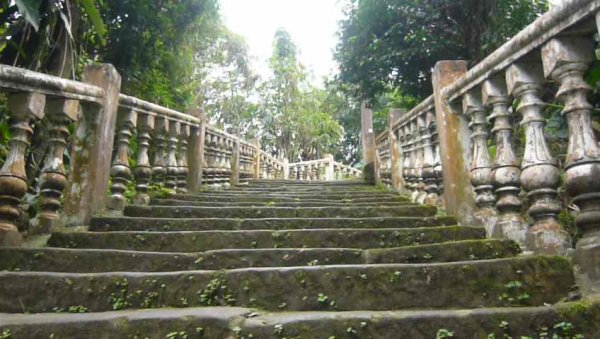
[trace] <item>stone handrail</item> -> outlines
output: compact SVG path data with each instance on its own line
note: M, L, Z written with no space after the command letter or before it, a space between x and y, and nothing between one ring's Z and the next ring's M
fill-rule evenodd
M103 212L106 208L119 211L123 209L131 196L136 204L149 204L151 190L161 187L173 193L197 192L202 185L225 186L263 177L273 178L283 171L283 164L264 153L257 146L207 124L200 110L184 113L120 93L120 77L112 65L91 65L84 70L83 82L69 80L0 64L0 87L7 96L7 105L11 134L8 154L0 171L0 245L19 245L23 238L16 225L21 225L21 200L27 191L36 191L39 210L27 229L28 233L45 233L56 227L87 224L92 216ZM47 144L40 144L41 149L29 150L34 134L47 138ZM39 174L26 168L28 158L39 154L33 161L42 164ZM266 176L260 172L261 157L269 172ZM64 152L71 154L66 167ZM137 149L131 148L133 137L136 141ZM68 135L73 124L75 132L73 136ZM38 177L37 181L27 175Z
M258 159L260 178L263 179L280 179L284 178L284 161L280 161L264 151L260 150Z
M330 181L333 180L340 180L348 178L357 178L362 176L362 171L334 161L333 155L329 154L324 157L326 158L304 161L286 164L286 178L311 181L320 180Z
M433 95L399 118L390 119L388 130L376 138L379 161L380 180L391 184L395 189L407 191L415 201L432 204L438 202L434 195L441 195L441 203L449 213L457 216L461 224L483 226L490 237L513 239L528 251L547 254L564 254L569 252L572 241L559 220L559 213L574 213L576 226L583 234L574 251L579 283L584 293L599 293L600 289L600 149L591 124L592 105L586 97L593 89L585 80L591 64L596 61L594 35L598 33L600 0L567 0L545 14L468 71L464 61L439 61L433 71ZM551 151L544 131L546 103L542 99L553 93L568 126L568 144L564 161L559 161ZM524 136L524 155L517 155L514 137L520 130ZM558 193L561 185L561 172L565 172L562 185L572 211L568 211ZM522 205L528 206L527 213L531 219L525 218ZM490 153L490 144L496 150L492 157Z

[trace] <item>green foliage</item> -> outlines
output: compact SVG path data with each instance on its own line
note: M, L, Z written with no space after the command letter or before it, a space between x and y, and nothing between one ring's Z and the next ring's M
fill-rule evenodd
M39 31L40 15L39 10L42 0L16 0L15 2L17 6L19 11L23 16L24 20L28 23L33 26L36 31Z
M335 55L340 65L340 79L344 82L355 97L370 100L394 88L401 88L404 93L420 98L424 98L431 93L431 69L438 60L456 59L479 60L504 42L546 10L546 1L534 0L489 0L485 1L475 0L442 1L432 0L349 0L345 8L345 17L340 24L340 38Z
M454 332L446 329L439 329L436 334L436 339L453 338L454 336Z
M291 161L317 159L322 157L327 153L333 153L338 143L342 138L343 129L336 120L332 110L331 99L325 90L312 86L307 80L306 70L298 61L297 48L288 33L281 29L275 33L272 55L269 62L273 75L262 84L259 89L261 100L257 113L263 131L260 137L262 142L272 154L282 157L287 157Z

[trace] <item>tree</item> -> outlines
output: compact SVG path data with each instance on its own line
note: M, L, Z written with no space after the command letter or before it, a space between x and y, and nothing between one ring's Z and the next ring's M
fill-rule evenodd
M345 84L352 95L358 98L373 101L377 96L394 89L400 89L404 94L423 99L432 92L430 73L436 61L447 59L464 59L477 62L519 31L547 9L546 0L348 0L345 9L345 19L341 21L339 33L340 38L336 51L335 56L340 65L339 79Z
M199 78L203 79L200 89L200 98L211 122L225 128L234 129L242 135L253 136L257 133L257 122L254 118L257 108L256 102L252 102L251 98L257 98L256 85L259 79L251 68L248 53L248 46L242 37L222 26L217 40L203 54L199 59L196 67Z
M286 157L291 161L315 159L333 151L342 134L342 128L329 111L324 110L323 101L325 97L325 92L311 85L307 80L305 68L298 62L298 51L289 34L284 30L280 29L275 33L273 45L273 52L269 62L273 75L260 86L261 99L258 119L259 118L262 131L261 138L263 145L271 145L270 150L275 156Z

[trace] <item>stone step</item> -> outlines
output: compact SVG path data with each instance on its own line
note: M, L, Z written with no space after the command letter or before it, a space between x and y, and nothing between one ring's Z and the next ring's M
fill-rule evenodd
M298 191L281 191L269 192L249 190L241 191L224 190L222 191L204 191L199 193L189 194L193 196L240 196L259 195L269 197L276 197L280 196L287 197L296 197L301 198L306 197L310 198L317 194L321 197L336 198L379 197L393 197L400 196L399 194L391 192L373 191L358 190L354 191L330 191L326 190Z
M96 231L190 231L213 230L244 230L269 229L273 230L284 229L344 228L362 228L366 229L377 228L407 228L433 226L448 226L457 224L456 218L449 216L442 216L438 217L393 217L379 218L375 217L367 218L254 218L250 219L228 218L160 218L132 217L96 217L91 220L89 231Z
M454 226L415 228L407 229L337 229L287 230L203 231L151 232L54 232L48 241L48 245L55 247L112 249L173 252L197 252L217 249L288 248L385 248L473 239L481 239L485 237L485 229L478 227Z
M131 308L174 307L226 305L253 307L265 310L305 311L310 310L386 310L431 308L438 309L510 306L518 304L536 306L555 303L568 293L574 283L569 260L561 257L546 257L538 256L450 263L313 266L278 268L249 268L219 271L197 271L154 273L137 273L133 272L103 273L0 272L0 312L13 313L30 312L34 313L82 307L92 312Z
M285 179L255 179L257 180L252 180L247 183L246 186L275 186L279 185L292 186L308 185L331 186L365 186L365 182L361 180L334 180L330 181L320 180L309 181L305 180ZM366 185L372 187L374 185Z
M267 203L272 202L303 202L326 203L334 202L335 203L366 203L389 202L410 202L410 199L397 195L352 198L342 197L336 197L332 199L328 199L318 194L307 197L287 196L270 196L258 195L230 196L214 194L210 195L175 194L168 198L171 199L189 201L200 201L223 202L263 202Z
M284 186L280 187L234 187L219 191L214 192L235 193L262 193L267 194L274 193L272 194L283 193L313 193L317 192L335 194L347 194L362 193L385 194L394 194L393 192L372 187L361 187L359 186L346 188L330 187L317 186L315 187L287 187Z
M426 217L435 215L438 209L434 206L418 205L391 207L284 207L238 207L234 206L225 208L221 207L170 206L150 206L133 205L125 207L123 215L133 217L154 217L187 218L304 218L327 217L383 217L406 216Z
M3 330L14 338L97 338L101 339L124 338L168 338L173 335L177 338L374 338L388 339L409 338L435 338L438 333L453 333L452 338L502 338L508 336L515 338L538 338L541 333L547 333L546 338L574 338L576 334L593 339L600 333L600 299L589 299L584 301L560 303L553 306L509 308L511 307L440 310L374 311L339 311L265 312L239 307L217 307L177 308L114 311L98 313L14 314L0 314L0 334ZM572 324L572 330L562 324Z
M407 202L401 201L367 202L320 201L316 202L307 201L293 202L281 202L269 201L249 202L245 201L239 202L225 202L203 201L195 201L171 199L153 199L150 205L169 206L188 206L211 207L228 207L232 206L239 207L272 206L275 207L345 207L383 207L406 206L415 206L417 205Z
M71 272L77 273L127 271L144 272L177 271L205 269L213 270L252 267L272 267L359 264L400 263L445 262L455 261L491 259L516 256L519 252L519 247L514 242L506 240L467 240L447 243L383 249L315 248L237 249L215 250L197 253L140 252L136 251L89 249L36 248L0 248L0 270L24 271Z

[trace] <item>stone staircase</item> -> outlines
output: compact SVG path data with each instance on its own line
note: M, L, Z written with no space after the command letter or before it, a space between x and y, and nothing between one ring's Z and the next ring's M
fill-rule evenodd
M510 240L485 239L484 229L457 225L454 217L438 215L436 207L411 204L405 197L356 182L296 182L269 180L221 191L207 191L197 194L180 194L152 201L151 206L127 206L122 216L97 216L86 229L52 233L45 247L0 248L0 338L437 338L522 338L576 338L579 333L588 338L600 338L600 301L593 298L582 301L565 301L576 292L570 261L563 257L519 255L519 247Z

